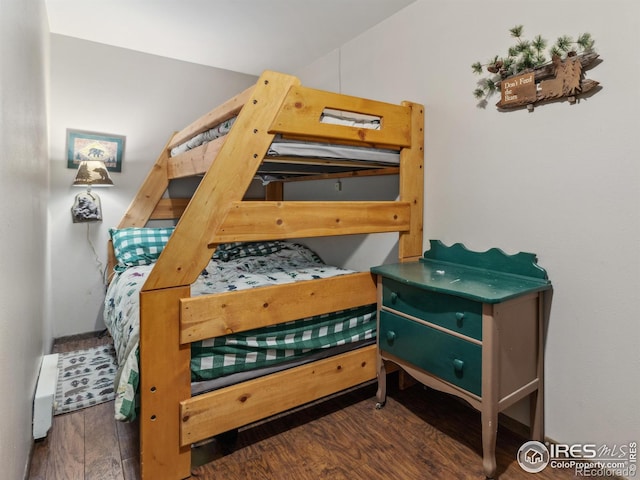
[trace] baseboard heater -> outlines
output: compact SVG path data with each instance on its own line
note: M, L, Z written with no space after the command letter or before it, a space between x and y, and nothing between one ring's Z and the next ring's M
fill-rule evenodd
M33 438L37 440L45 437L52 425L56 389L58 374L58 354L43 355L35 396L33 412Z

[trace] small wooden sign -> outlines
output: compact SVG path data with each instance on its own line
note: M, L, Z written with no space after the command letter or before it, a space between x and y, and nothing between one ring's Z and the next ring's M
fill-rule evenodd
M512 108L526 105L529 110L533 110L534 103L540 103L566 97L571 104L575 103L577 95L589 92L600 85L597 81L583 78L584 69L589 66L598 58L597 54L592 52L579 55L569 55L565 60L555 55L550 63L534 68L532 72L502 79L500 83L501 99L496 105L499 109Z
M536 88L534 72L527 73L502 80L501 85L501 101L500 103L502 107L507 107L512 104L522 105L529 103L534 103L536 100Z

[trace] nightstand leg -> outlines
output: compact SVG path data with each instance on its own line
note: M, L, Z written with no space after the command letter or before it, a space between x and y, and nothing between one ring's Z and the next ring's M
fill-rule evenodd
M483 303L483 335L482 358L482 393L481 416L482 428L483 462L484 471L487 478L494 478L496 470L496 459L495 455L498 423L498 395L499 385L498 381L499 361L498 353L500 348L497 324L493 315L493 306Z
M551 292L546 292L538 297L538 337L537 366L538 386L537 390L530 395L530 421L531 429L530 433L532 440L544 442L544 354L545 334L548 312L548 306L550 303Z
M386 395L387 381L386 370L383 359L378 356L377 358L378 376L378 388L376 396L377 398L376 408L380 409L385 406L386 400Z
M487 404L483 404L481 413L482 429L483 459L483 465L485 476L490 479L493 479L496 471L496 459L495 455L497 434L498 415L497 408L489 402Z

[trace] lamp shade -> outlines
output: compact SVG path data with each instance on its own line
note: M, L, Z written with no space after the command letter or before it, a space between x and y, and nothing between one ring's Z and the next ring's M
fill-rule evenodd
M89 187L98 186L114 186L113 182L110 177L104 162L95 160L83 161L79 165L75 179L72 185L75 186L85 186Z

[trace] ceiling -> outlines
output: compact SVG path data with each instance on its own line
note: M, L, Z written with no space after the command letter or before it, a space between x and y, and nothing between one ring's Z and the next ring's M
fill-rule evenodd
M51 33L63 35L166 57L254 75L268 69L291 73L337 48L416 0L45 0Z

